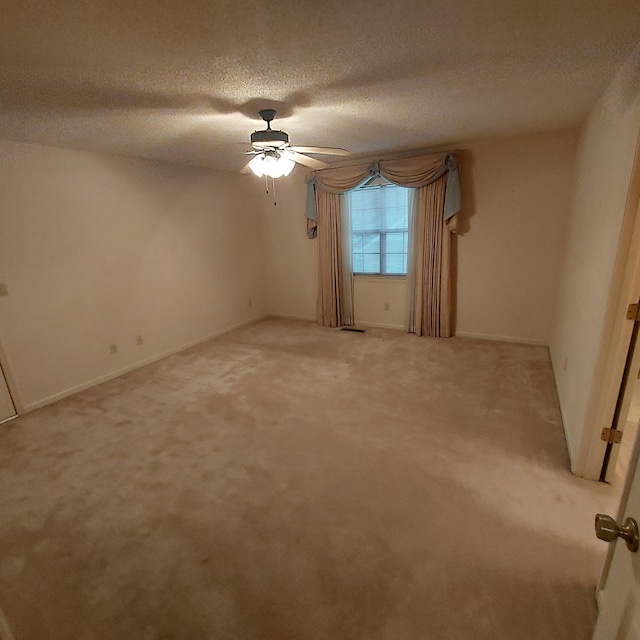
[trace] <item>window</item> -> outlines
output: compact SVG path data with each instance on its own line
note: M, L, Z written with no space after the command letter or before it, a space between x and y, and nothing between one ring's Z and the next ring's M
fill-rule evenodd
M349 192L352 230L352 266L354 274L399 275L406 275L407 271L409 189L394 185L385 181L385 183L357 188Z

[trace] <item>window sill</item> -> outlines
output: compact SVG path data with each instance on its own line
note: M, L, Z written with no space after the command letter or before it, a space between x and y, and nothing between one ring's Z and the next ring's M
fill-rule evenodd
M383 281L388 282L403 282L407 279L405 275L398 275L376 274L354 274L354 278L360 281L366 281L379 282Z

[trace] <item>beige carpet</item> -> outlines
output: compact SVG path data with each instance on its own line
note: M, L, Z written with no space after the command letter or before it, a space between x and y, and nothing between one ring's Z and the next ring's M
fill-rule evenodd
M255 640L449 640L587 640L595 618L594 589L607 546L594 538L592 521L595 511L616 512L613 487L577 479L570 474L547 351L543 348L458 338L438 340L376 329L360 334L320 328L310 323L270 319L244 328L26 416L0 429L0 602L17 640Z

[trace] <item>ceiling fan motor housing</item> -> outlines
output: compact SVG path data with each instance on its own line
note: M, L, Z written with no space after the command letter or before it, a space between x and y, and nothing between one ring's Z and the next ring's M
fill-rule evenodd
M251 144L254 149L263 150L269 148L280 148L289 144L289 137L287 133L283 131L267 129L267 130L256 131L251 134Z

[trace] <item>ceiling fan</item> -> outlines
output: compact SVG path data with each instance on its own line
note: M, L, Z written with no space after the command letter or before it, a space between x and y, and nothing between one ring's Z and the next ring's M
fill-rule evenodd
M242 168L241 173L251 172L260 177L264 175L274 178L289 175L296 163L315 169L319 169L328 166L325 162L311 157L305 154L316 154L345 156L351 154L347 150L339 148L296 146L290 145L288 135L285 131L271 129L271 124L277 113L275 109L265 109L258 112L267 125L267 129L259 130L251 134L251 142L252 150L246 153L255 156Z

